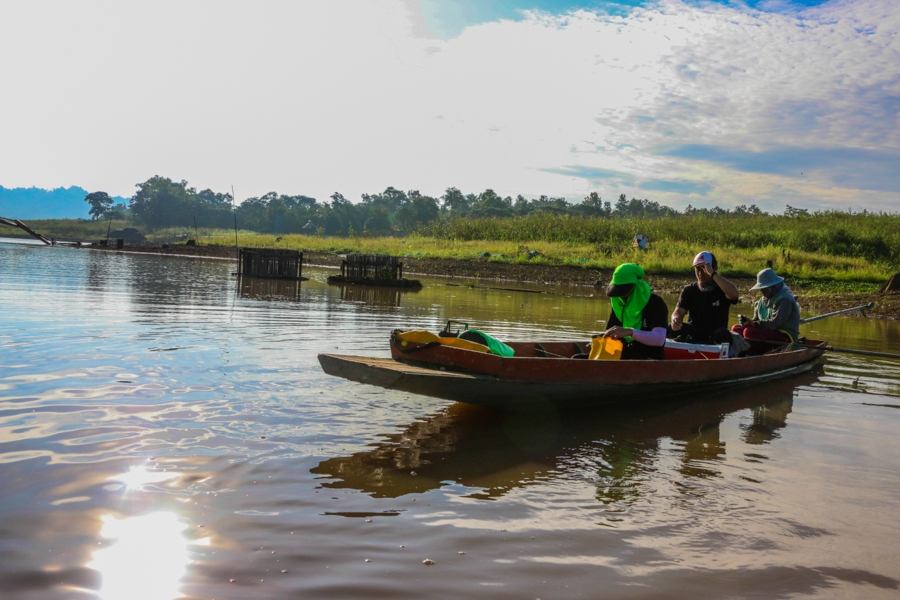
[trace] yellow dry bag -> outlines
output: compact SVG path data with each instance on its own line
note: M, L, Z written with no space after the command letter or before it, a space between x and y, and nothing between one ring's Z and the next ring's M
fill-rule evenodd
M602 336L594 336L591 342L591 349L589 355L589 360L620 360L623 349L623 342L618 339Z

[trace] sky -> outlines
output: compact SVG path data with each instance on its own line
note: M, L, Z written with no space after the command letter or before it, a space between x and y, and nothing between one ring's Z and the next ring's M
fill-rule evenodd
M623 194L677 207L756 205L773 212L789 205L814 209L900 211L900 4L896 0L622 1L522 0L0 0L0 184L8 188L77 186L129 197L137 185L156 174L244 198L272 192L309 195L323 201L337 191L351 200L392 187L439 196L451 185L471 194L490 188L502 195L563 196L576 202L593 191L610 201Z

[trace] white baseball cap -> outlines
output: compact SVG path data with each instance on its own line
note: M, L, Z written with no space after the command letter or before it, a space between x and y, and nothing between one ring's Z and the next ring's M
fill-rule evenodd
M696 267L696 266L704 264L715 265L715 259L712 253L707 251L702 251L695 256L693 260L692 266Z

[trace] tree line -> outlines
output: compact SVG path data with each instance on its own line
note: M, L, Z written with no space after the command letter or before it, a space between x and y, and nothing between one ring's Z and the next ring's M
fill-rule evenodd
M579 217L610 218L656 218L686 215L767 215L756 205L741 205L731 209L687 207L683 212L647 199L628 198L623 193L613 202L603 200L597 192L591 192L577 204L560 197L541 196L536 198L501 196L491 189L475 194L466 194L452 186L438 198L425 195L415 190L403 191L390 186L381 193L362 195L359 202L352 202L338 192L325 202L303 195L287 195L271 192L259 197L251 197L234 206L231 194L215 192L209 189L198 191L185 181L176 181L160 176L155 176L140 184L126 207L116 206L109 195L101 191L89 193L85 198L93 219L122 218L151 230L171 227L238 228L267 233L303 233L340 236L376 236L409 234L454 218L462 217L475 219L520 217L537 214ZM787 206L785 216L798 217L808 214L807 210Z

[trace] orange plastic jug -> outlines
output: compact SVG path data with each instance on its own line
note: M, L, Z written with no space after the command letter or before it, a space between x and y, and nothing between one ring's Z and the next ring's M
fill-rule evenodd
M621 340L602 336L594 336L591 342L591 349L589 355L589 360L620 360L624 346Z

